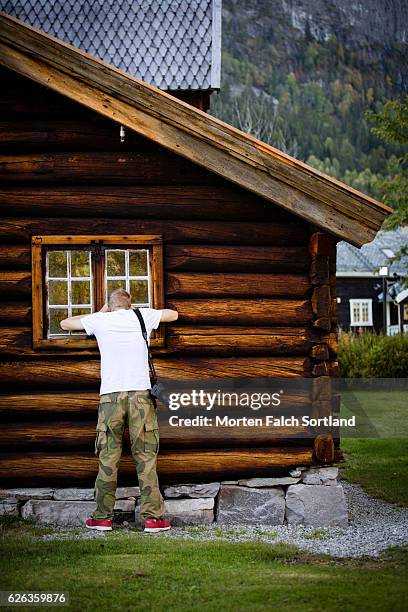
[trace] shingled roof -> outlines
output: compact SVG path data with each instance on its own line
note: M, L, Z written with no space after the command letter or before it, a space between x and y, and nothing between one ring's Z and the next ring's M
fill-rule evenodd
M391 209L374 199L202 111L75 48L2 13L0 17L0 64L77 102L205 168L281 207L316 226L358 246L372 240Z
M1 0L0 5L2 11L68 43L135 77L164 90L211 90L220 88L221 40L221 0L33 0Z
M364 245L359 249L343 241L339 242L337 246L337 276L362 276L375 275L375 271L384 266L388 266L390 275L395 273L402 276L406 276L408 263L408 257L405 257L400 260L390 264L390 259L402 247L408 244L408 227L404 226L391 231L380 231L372 242Z

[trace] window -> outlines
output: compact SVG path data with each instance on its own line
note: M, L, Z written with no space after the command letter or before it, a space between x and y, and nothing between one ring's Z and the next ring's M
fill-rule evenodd
M96 339L87 337L85 332L67 332L61 329L59 321L68 317L98 311L108 299L108 295L116 288L123 287L131 294L132 306L160 308L164 308L162 236L146 235L131 236L33 236L32 241L33 306L33 348L61 348L76 349L81 348L96 349ZM164 326L162 325L152 333L151 346L164 346Z
M372 299L350 299L350 326L372 326Z

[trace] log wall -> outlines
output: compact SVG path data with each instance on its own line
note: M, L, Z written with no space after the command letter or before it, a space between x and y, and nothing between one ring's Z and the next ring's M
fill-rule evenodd
M32 350L30 236L38 234L117 234L158 233L163 234L166 306L179 310L179 321L167 327L165 348L157 349L155 360L159 376L192 379L202 377L326 377L334 373L336 352L335 315L335 245L332 241L324 256L313 251L315 228L279 208L126 130L125 143L120 142L118 126L42 87L2 70L0 161L0 203L2 214L0 226L0 408L1 432L0 482L34 486L36 482L92 484L97 466L92 454L99 382L99 354L92 351ZM185 434L162 424L159 469L162 481L251 475L316 461L313 434L293 440L285 429L276 434L263 428L205 433L193 428ZM133 482L134 474L126 445L119 482Z

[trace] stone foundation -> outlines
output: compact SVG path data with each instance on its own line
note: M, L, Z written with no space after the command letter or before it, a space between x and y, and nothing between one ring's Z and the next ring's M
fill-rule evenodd
M338 469L333 467L309 468L298 467L284 477L266 477L196 484L184 484L163 487L167 517L175 526L209 524L215 522L221 525L251 524L270 526L286 524L319 527L345 527L348 523L347 507L342 485L337 482ZM13 515L32 520L38 524L47 525L82 527L86 519L95 508L93 489L66 488L18 488L0 490L0 515ZM140 487L117 487L114 523L134 522L140 527L139 507Z

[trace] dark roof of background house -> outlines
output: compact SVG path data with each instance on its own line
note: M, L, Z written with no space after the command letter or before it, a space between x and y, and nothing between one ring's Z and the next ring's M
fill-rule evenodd
M390 265L388 260L387 251L391 251L395 254L401 246L408 245L408 227L402 227L391 231L379 231L375 239L359 248L343 241L339 242L337 246L337 272L345 273L350 272L370 272L382 266L389 266L391 275L395 273L405 276L408 262L408 258L403 259Z
M79 48L135 77L164 90L199 90L218 89L220 85L221 41L221 0L4 0L0 0L0 10Z

